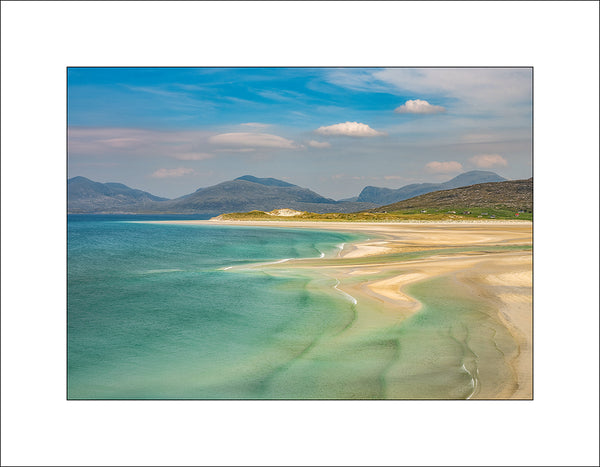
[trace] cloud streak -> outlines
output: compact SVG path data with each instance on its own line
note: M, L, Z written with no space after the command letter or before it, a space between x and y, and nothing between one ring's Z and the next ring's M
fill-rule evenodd
M388 68L382 69L365 70L359 73L347 70L335 70L328 73L327 78L331 83L350 89L366 92L389 92L397 95L416 94L445 97L460 100L460 107L476 113L503 112L520 104L530 108L532 96L532 71L528 68Z
M174 158L180 160L204 160L209 159L214 157L214 155L209 153L204 153L201 152L197 153L187 153L177 154L173 155Z
M208 137L211 133L203 131L163 131L133 128L87 127L68 127L68 150L70 159L85 156L107 157L112 156L127 156L144 158L161 157L174 158L180 160L204 160L213 156L206 151Z
M362 137L384 136L386 133L378 131L370 127L369 125L357 122L348 122L319 127L315 132L318 134L326 136L339 136Z
M241 123L240 126L253 129L262 130L266 129L267 128L271 126L268 124L261 123L257 122L248 122L246 123Z
M433 114L445 112L445 108L441 106L430 104L428 101L417 99L413 100L408 100L402 105L396 108L395 111L396 113L407 114Z
M209 142L216 145L225 146L236 148L240 147L245 148L264 148L287 149L297 149L302 147L293 141L276 135L263 133L251 133L241 132L239 133L228 133L216 135L209 138Z

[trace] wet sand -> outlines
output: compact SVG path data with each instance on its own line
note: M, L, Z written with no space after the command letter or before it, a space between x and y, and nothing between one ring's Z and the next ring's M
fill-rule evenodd
M431 398L455 398L451 396L437 396L435 391L421 390L428 384L435 389L448 375L435 379L435 375L448 367L461 365L455 376L466 380L455 384L463 390L456 393L456 398L487 399L532 399L532 223L503 221L436 223L370 223L279 221L172 221L179 224L232 225L325 229L362 233L368 240L345 245L336 255L317 259L302 259L256 266L274 273L305 270L335 280L334 293L340 293L353 304L354 317L344 329L317 345L306 358L315 361L331 361L329 379L334 382L341 352L364 344L367 356L377 341L377 356L385 350L389 364L378 370L383 390L373 397L406 399ZM445 309L452 310L458 306L470 318L445 326L436 334L417 327L415 334L433 340L431 355L426 343L399 337L402 327L414 322L425 311ZM452 362L449 355L460 351L460 359Z

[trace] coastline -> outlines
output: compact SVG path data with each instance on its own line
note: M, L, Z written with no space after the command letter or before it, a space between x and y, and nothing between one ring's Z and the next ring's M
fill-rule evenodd
M419 314L427 297L410 291L426 283L451 284L448 289L448 303L472 303L473 311L484 315L486 326L478 331L482 335L462 336L462 331L451 330L450 336L474 356L462 361L462 367L472 380L472 390L467 399L532 399L532 223L527 221L486 221L373 223L290 221L190 221L155 221L161 223L192 225L216 225L264 227L303 228L352 232L367 235L368 239L344 245L335 257L296 259L253 266L271 271L296 269L310 271L331 279L334 291L353 304L355 315L350 325L327 343L311 351L315 359L363 339L375 330L396 328L406 320ZM402 396L396 389L408 370L398 361L392 361L381 378L386 380L386 397Z

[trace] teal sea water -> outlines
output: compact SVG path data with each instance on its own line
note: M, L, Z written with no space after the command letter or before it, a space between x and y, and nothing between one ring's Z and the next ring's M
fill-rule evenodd
M449 274L408 286L406 292L421 302L422 309L404 319L375 298L363 294L358 301L337 287L341 282L326 269L351 264L368 267L383 262L400 263L435 254L435 250L347 260L336 258L340 244L365 239L359 235L318 230L230 226L157 224L132 221L129 217L70 216L68 223L68 288L67 332L68 397L72 399L466 399L480 394L509 393L517 387L512 363L519 353L518 343L499 320L495 302L483 298L476 284ZM528 247L500 246L445 249L445 254L484 249L489 254ZM319 258L320 268L285 263L291 258ZM369 275L369 280L381 280L399 273L392 270ZM363 278L349 275L342 286L360 285Z
M328 231L158 224L133 222L127 217L70 216L68 221L67 336L68 399L239 399L286 398L292 393L284 389L274 394L269 382L325 334L334 334L346 326L353 313L351 303L340 293L331 293L335 284L331 281L298 273L276 276L257 269L244 270L239 266L297 258L315 258L335 255L340 244L361 238L355 235Z

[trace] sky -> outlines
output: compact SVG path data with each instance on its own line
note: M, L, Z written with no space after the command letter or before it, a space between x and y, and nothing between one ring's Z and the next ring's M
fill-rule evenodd
M326 197L341 199L357 196L366 185L395 188L413 183L445 181L470 170L490 170L510 180L532 177L532 70L528 68L74 68L67 70L68 177L83 176L99 182L118 182L168 198L175 198L205 187L246 175L277 178L311 189Z

